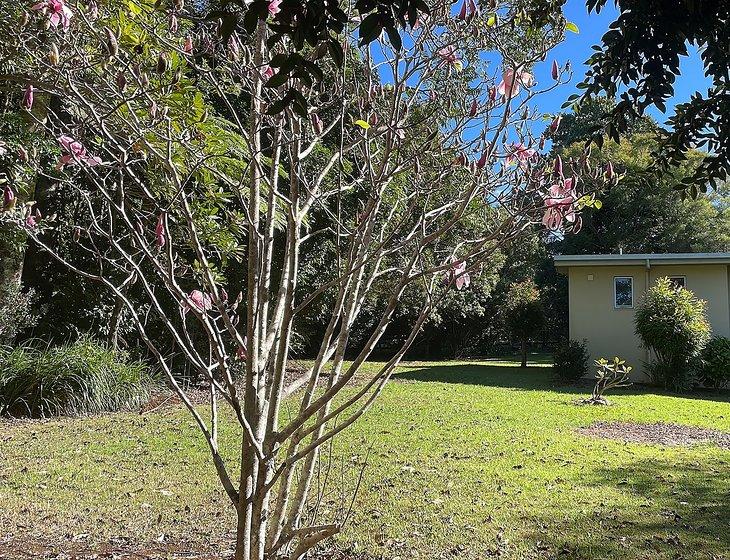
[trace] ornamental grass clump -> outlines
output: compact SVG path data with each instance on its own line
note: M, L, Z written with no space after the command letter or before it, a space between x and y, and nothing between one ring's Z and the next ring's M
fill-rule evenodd
M72 416L136 408L147 400L153 385L147 366L141 362L132 360L125 353L109 349L88 338L83 338L76 342L49 348L27 345L11 349L0 349L0 416L10 416L49 417L67 415Z

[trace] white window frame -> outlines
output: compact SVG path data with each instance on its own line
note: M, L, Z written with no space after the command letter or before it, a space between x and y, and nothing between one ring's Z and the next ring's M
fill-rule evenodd
M674 279L682 279L683 283L682 287L686 289L687 285L687 280L685 275L670 275L672 276L667 276L668 280L672 283Z
M634 305L634 295L633 276L613 276L613 289L614 305L614 309L633 309ZM631 305L617 305L617 293L616 286L619 279L623 280L628 279L630 280L631 290Z

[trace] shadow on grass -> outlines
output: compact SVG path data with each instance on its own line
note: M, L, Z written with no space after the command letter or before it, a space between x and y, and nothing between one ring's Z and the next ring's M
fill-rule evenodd
M592 379L584 379L577 383L566 384L555 379L551 368L536 366L521 367L517 366L507 366L497 363L483 363L469 364L448 364L436 363L432 366L421 367L394 374L393 380L406 380L487 386L541 391L548 390L559 393L590 393L593 383ZM730 403L730 391L726 390L722 391L698 390L686 393L673 393L654 386L636 383L628 387L614 390L609 395L635 395L650 394Z
M434 382L475 385L533 390L560 389L554 382L551 369L543 367L530 367L524 368L507 366L496 364L455 364L451 365L434 365L397 373L392 378L398 380L410 380L424 382Z
M642 558L695 558L724 559L730 557L730 460L719 459L713 467L700 467L696 461L686 460L672 461L658 458L630 462L619 467L598 469L586 475L585 483L606 489L607 493L619 490L629 494L643 504L636 508L621 508L601 502L588 507L583 518L569 520L563 531L550 531L554 542L545 542L547 532L536 531L527 537L556 553L548 557L583 559L632 557L631 549L642 551ZM555 519L536 519L536 525L556 523Z

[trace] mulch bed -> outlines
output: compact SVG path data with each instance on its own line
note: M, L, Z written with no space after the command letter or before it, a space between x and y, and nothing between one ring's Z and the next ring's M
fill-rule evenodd
M689 446L701 444L714 444L721 448L730 450L730 433L697 427L667 423L642 424L627 422L596 422L590 426L578 428L578 432L587 436L610 439L634 443L640 443L670 446Z

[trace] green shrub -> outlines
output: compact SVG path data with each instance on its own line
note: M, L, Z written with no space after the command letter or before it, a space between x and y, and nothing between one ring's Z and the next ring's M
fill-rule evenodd
M649 365L648 370L654 381L672 390L682 390L688 388L692 381L693 364L697 359L710 338L711 328L706 316L706 302L695 297L694 293L682 287L677 287L666 278L660 278L655 285L648 290L637 308L635 319L635 329L643 344L654 353L655 361Z
M0 350L0 415L41 417L88 414L132 408L138 406L148 398L152 383L147 368L143 363L130 360L125 353L113 351L87 338L83 338L75 343L45 349L30 345L9 349Z
M589 354L588 354L586 341L568 340L564 340L557 347L553 355L553 371L556 377L561 380L567 382L571 382L576 381L585 376L588 371Z
M711 339L703 350L700 371L700 380L705 386L719 389L726 387L730 384L730 339L724 337L716 336Z

